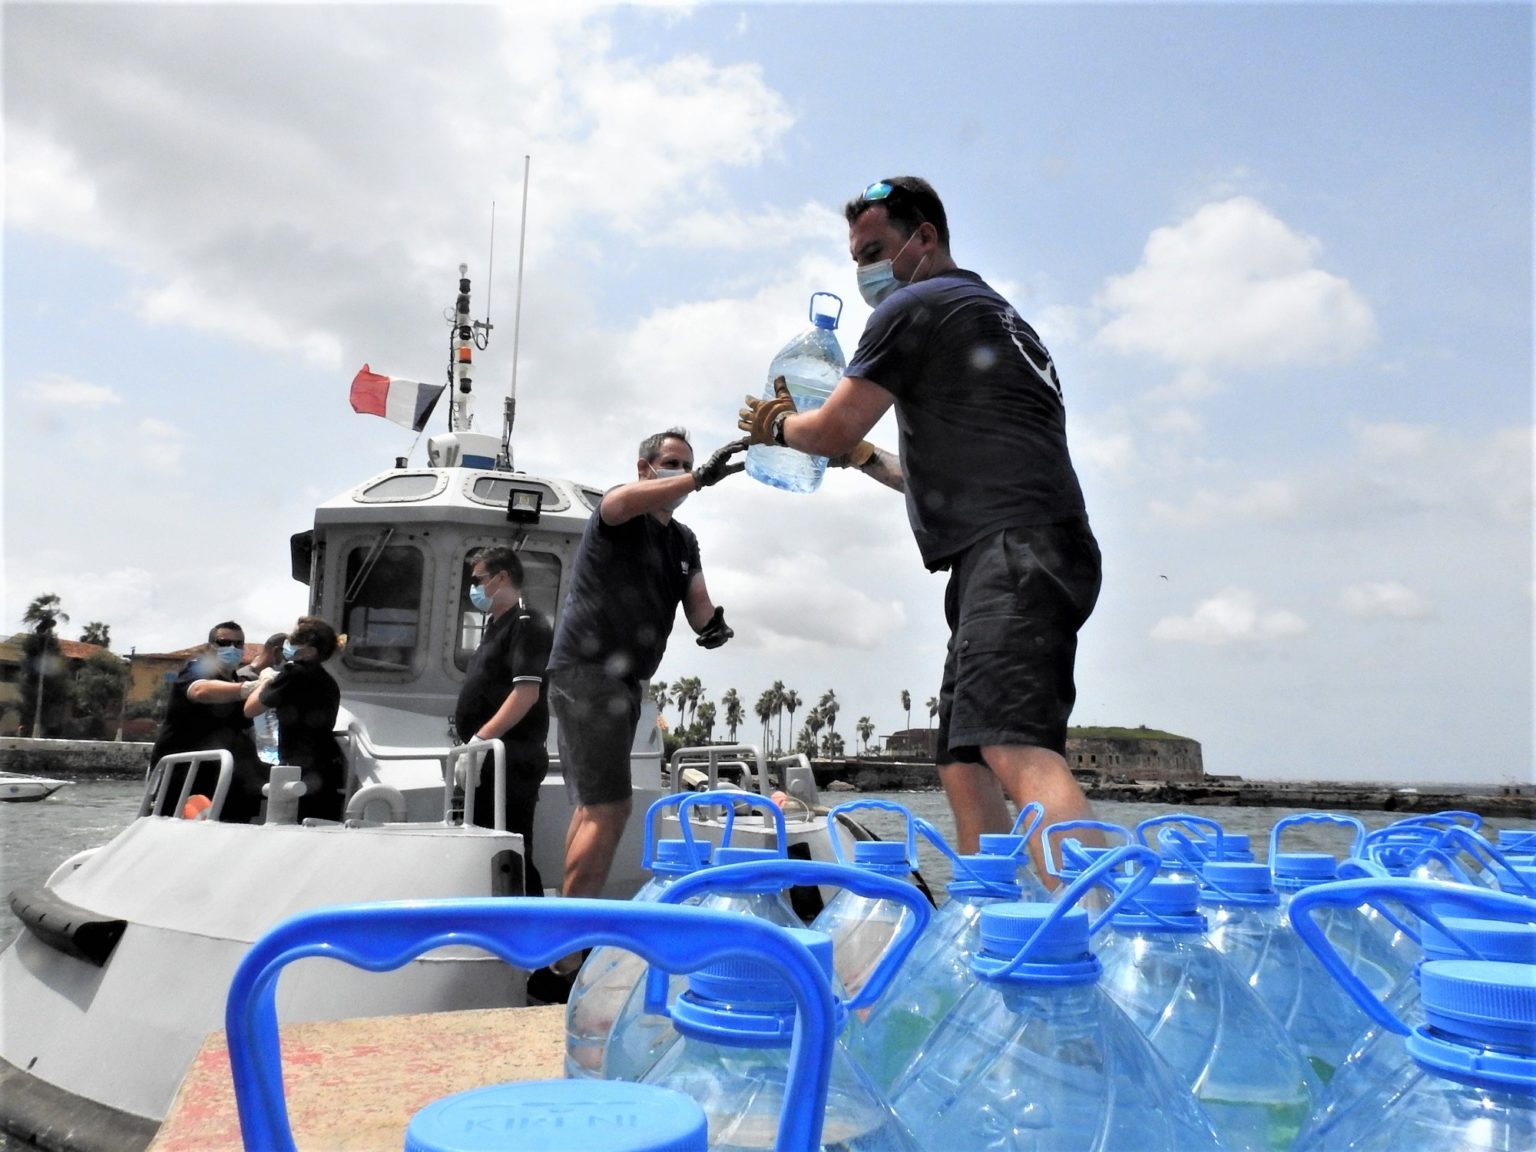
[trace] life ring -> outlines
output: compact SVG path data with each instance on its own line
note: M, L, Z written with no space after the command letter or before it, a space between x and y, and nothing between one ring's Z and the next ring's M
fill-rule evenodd
M208 811L212 808L211 798L199 793L193 793L189 798L183 808L181 815L183 819L194 820L208 820Z

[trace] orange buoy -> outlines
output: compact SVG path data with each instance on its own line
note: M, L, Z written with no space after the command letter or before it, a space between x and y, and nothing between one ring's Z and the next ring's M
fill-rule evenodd
M182 818L191 820L206 818L204 814L212 807L212 800L205 795L194 793L189 798L182 810Z
M788 802L789 796L783 790L772 792L770 799L781 808Z

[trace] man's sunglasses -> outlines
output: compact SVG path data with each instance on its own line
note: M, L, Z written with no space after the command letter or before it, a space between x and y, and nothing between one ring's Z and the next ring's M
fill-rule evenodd
M901 189L885 181L881 181L870 184L863 192L860 198L865 201L876 202L887 199L894 195L901 193Z
M243 648L245 642L240 639L233 639L224 638L217 639L212 642L215 647L224 648L238 647Z
M485 582L494 577L495 573L488 573L484 575L470 575L470 586L480 586Z

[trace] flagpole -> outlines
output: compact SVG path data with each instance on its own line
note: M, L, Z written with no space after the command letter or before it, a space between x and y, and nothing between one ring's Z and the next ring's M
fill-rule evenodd
M525 153L525 169L519 243L519 258L514 309L514 325L511 378L509 393L505 406L505 411L502 456L510 470L512 463L511 436L515 419L521 304L522 297L529 179L531 157Z

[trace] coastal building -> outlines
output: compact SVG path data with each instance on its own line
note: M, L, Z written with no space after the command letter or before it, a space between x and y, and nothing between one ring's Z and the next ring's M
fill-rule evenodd
M1205 778L1200 742L1189 738L1143 726L1134 728L1102 727L1076 727L1068 730L1066 758L1074 774L1088 784L1107 781L1182 782L1200 781ZM883 737L883 759L932 762L937 733L936 727L903 729Z

